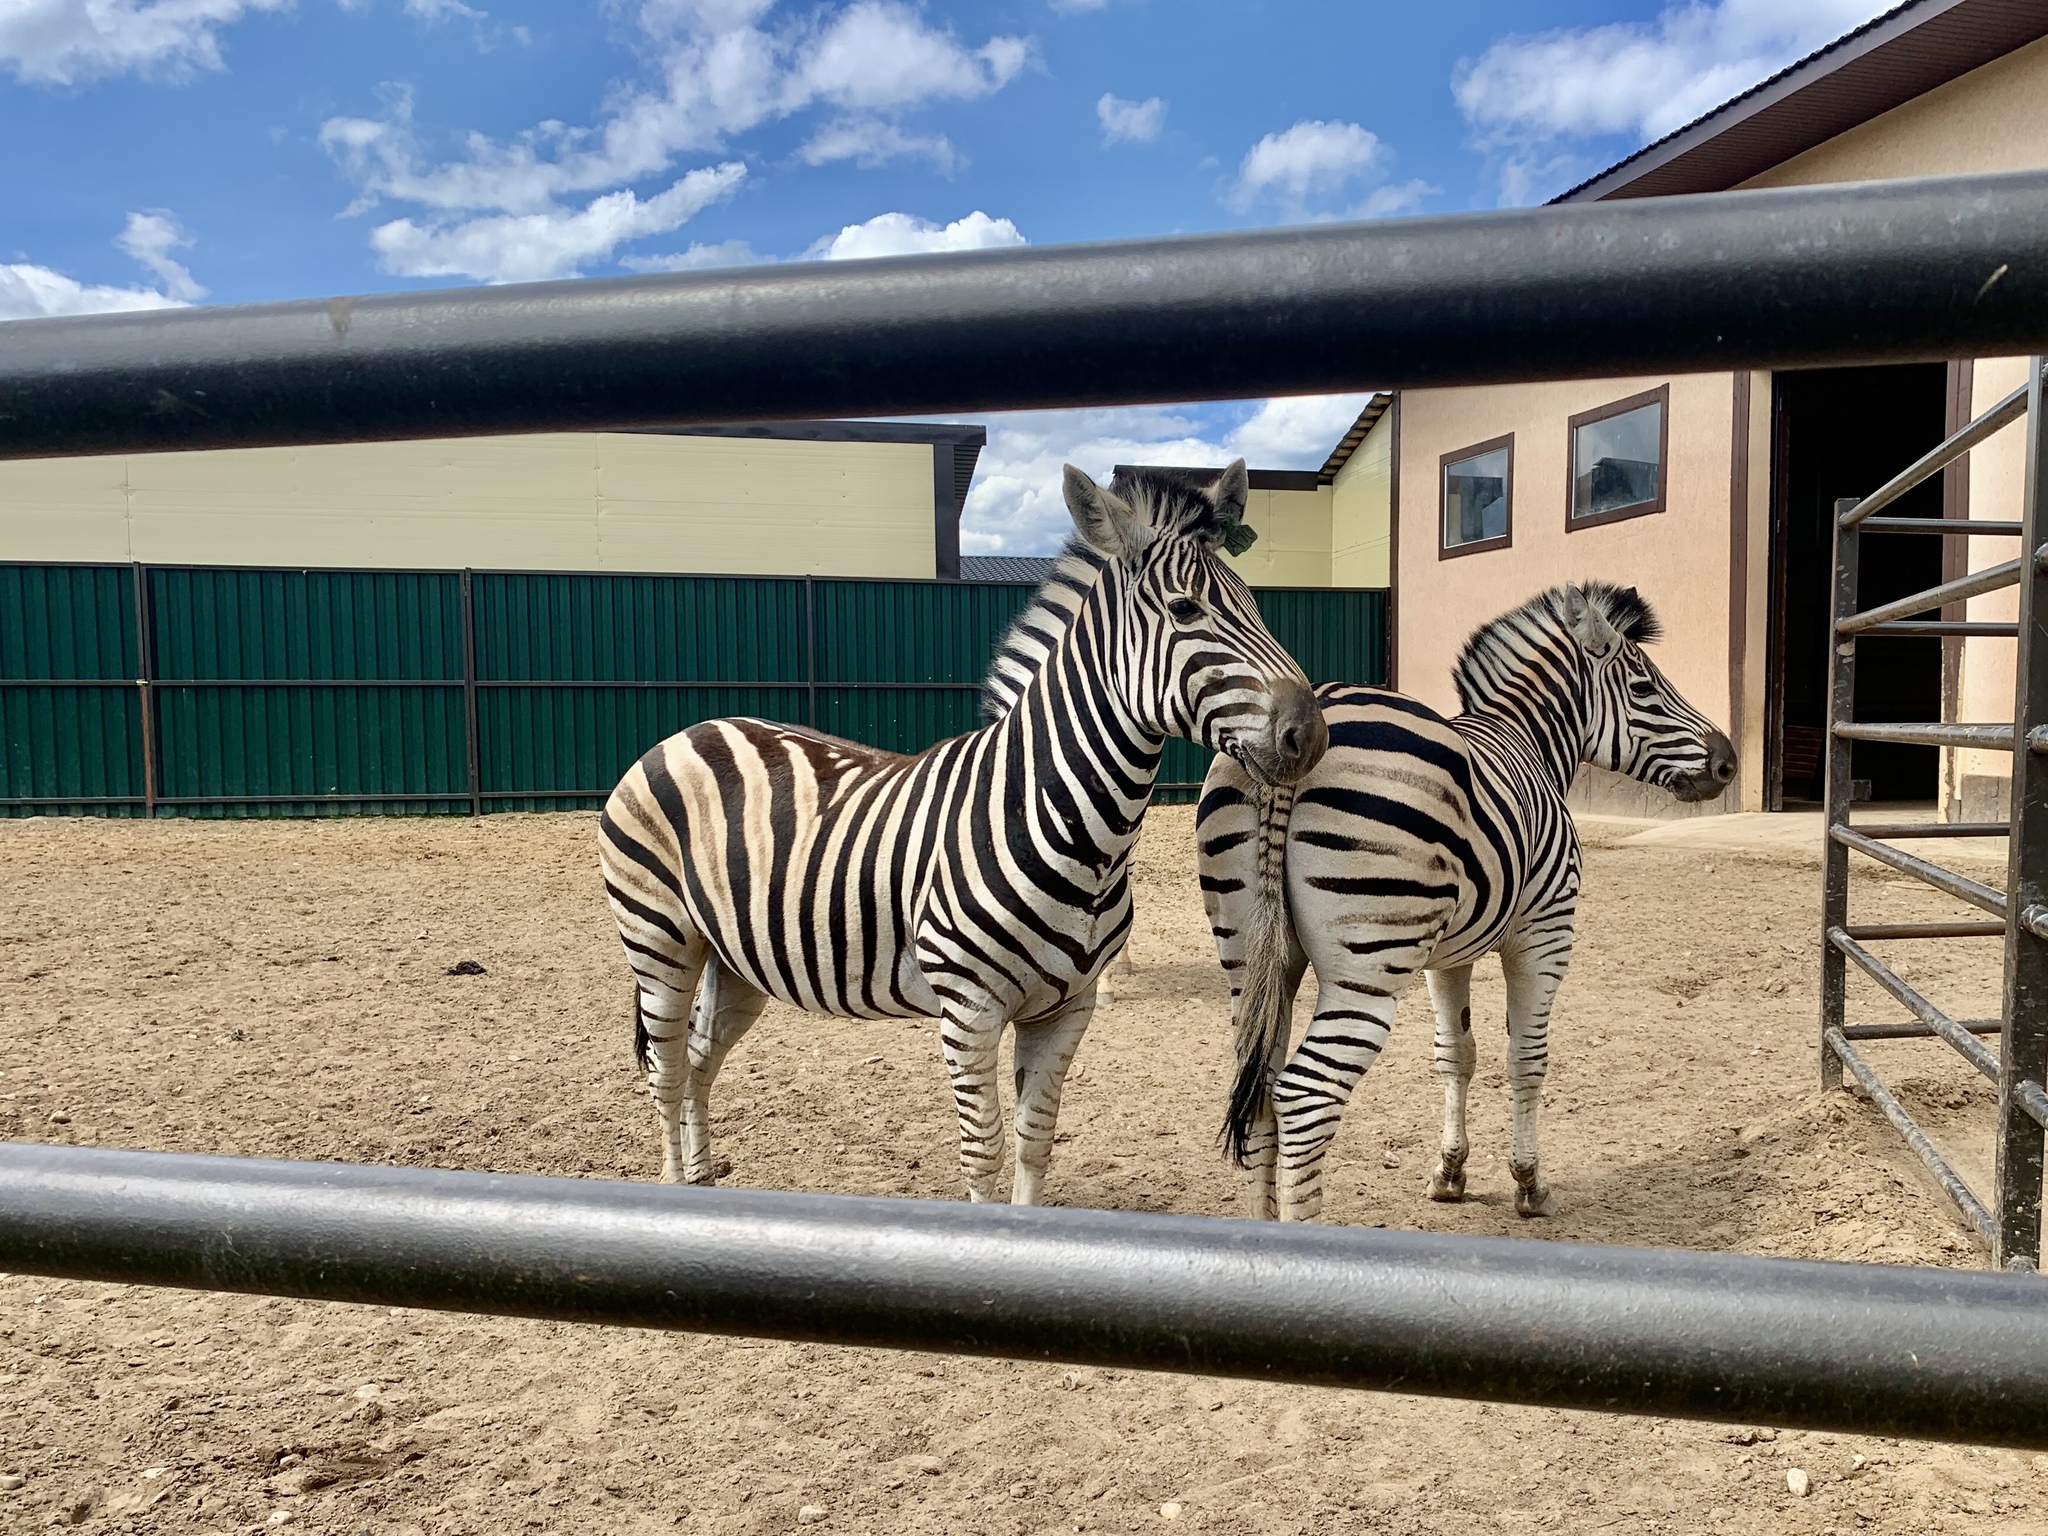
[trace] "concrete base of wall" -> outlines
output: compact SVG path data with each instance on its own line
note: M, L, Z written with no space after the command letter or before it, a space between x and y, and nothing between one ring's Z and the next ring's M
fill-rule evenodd
M1741 807L1739 782L1711 801L1691 803L1680 802L1668 791L1598 767L1582 764L1567 797L1567 804L1575 814L1674 820L1726 814Z
M1966 775L1962 777L1954 815L1949 819L1961 822L1999 822L2009 819L2011 781L2007 775Z

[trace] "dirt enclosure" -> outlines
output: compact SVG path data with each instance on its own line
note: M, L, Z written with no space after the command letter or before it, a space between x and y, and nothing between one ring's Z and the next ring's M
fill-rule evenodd
M2048 1460L2002 1452L1131 1373L796 1346L45 1281L0 1277L0 1529L182 1532L767 1532L1372 1531L2048 1532ZM659 1167L653 1118L631 1070L625 975L597 884L592 816L503 816L477 822L135 823L42 819L0 824L0 1136L108 1145L638 1179ZM1812 1086L1817 869L1808 857L1623 844L1613 828L1592 835L1579 955L1557 1007L1544 1151L1561 1214L1532 1225L1511 1212L1498 967L1481 968L1471 1201L1442 1207L1423 1199L1439 1113L1421 990L1354 1104L1338 1151L1328 1219L1450 1231L1957 1266L1982 1261L1873 1108ZM1234 1214L1237 1186L1212 1146L1226 1076L1226 996L1194 891L1189 810L1160 811L1144 843L1136 988L1098 1015L1070 1088L1048 1191L1060 1203ZM732 1183L959 1199L952 1116L932 1026L811 1020L774 1009L735 1055L714 1102ZM1873 1046L1891 1081L1983 1187L1991 1092L1936 1043ZM1903 967L1965 1016L1996 1009L1996 942L1923 946ZM1865 876L1858 915L1897 918L1948 910L1918 885ZM1896 1017L1866 993L1855 1017Z

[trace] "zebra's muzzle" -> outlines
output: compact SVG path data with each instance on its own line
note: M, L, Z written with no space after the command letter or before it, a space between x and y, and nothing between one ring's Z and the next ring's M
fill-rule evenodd
M1731 741L1722 733L1713 730L1705 737L1706 761L1702 769L1688 776L1673 787L1673 793L1681 802L1694 803L1714 798L1724 791L1735 777L1738 760Z
M1282 679L1271 685L1269 714L1265 729L1256 736L1240 738L1226 749L1259 783L1294 785L1318 764L1328 747L1328 728L1313 690L1295 679Z

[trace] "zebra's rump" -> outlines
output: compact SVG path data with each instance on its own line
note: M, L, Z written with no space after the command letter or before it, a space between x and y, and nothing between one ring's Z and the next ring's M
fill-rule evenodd
M692 726L646 752L615 788L602 816L600 847L608 894L634 962L679 965L707 941L730 971L760 990L808 1011L871 1017L928 1014L934 1005L908 947L934 823L927 802L944 798L953 742L911 758L765 720L727 719Z

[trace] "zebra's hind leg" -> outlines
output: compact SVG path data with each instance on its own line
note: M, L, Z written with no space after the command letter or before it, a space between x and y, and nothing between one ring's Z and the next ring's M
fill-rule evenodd
M726 1055L753 1025L769 1001L766 995L729 971L713 953L705 965L687 1035L687 1071L683 1086L682 1164L680 1182L709 1185L730 1168L730 1161L714 1160L711 1150L709 1095Z
M1000 1037L1006 1020L999 1006L985 1000L976 1010L949 1004L940 1024L941 1041L959 1119L961 1167L973 1203L994 1203L1000 1199L998 1182L1003 1158L1002 1115L998 1092Z
M1444 1088L1444 1118L1440 1149L1440 1162L1429 1183L1428 1198L1439 1201L1462 1201L1466 1188L1466 1165L1469 1153L1466 1114L1469 1086L1475 1067L1476 1049L1471 1030L1471 966L1425 972L1435 1016L1434 1067Z
M1021 1206L1042 1204L1042 1186L1051 1156L1064 1079L1096 1006L1096 989L1092 987L1044 1019L1014 1025L1015 1095L1013 1118L1016 1166L1014 1172L1012 1202Z
M1543 1082L1547 1068L1549 1016L1568 954L1547 956L1516 949L1502 949L1502 960L1507 993L1509 1042L1506 1074L1511 1092L1513 1126L1510 1168L1516 1183L1516 1211L1525 1218L1555 1214L1554 1196L1539 1175L1538 1134Z
M1254 1220L1275 1220L1279 1218L1277 1181L1280 1141L1279 1124L1270 1095L1245 1138L1246 1216ZM1280 1031L1273 1040L1267 1063L1267 1082L1276 1082L1288 1059L1292 1036ZM1305 962L1292 968L1288 988L1290 1003L1305 968Z
M692 999L696 991L707 947L700 938L692 951L662 965L659 974L646 962L636 963L636 1051L661 1123L663 1142L662 1183L682 1182L685 1163L683 1136L685 1091L689 1072L688 1045Z
M1279 1123L1278 1214L1282 1221L1310 1221L1320 1217L1327 1149L1340 1127L1344 1108L1360 1079L1377 1058L1392 1027L1397 987L1384 975L1373 981L1361 976L1325 976L1320 975L1316 1013L1274 1084L1272 1099Z

